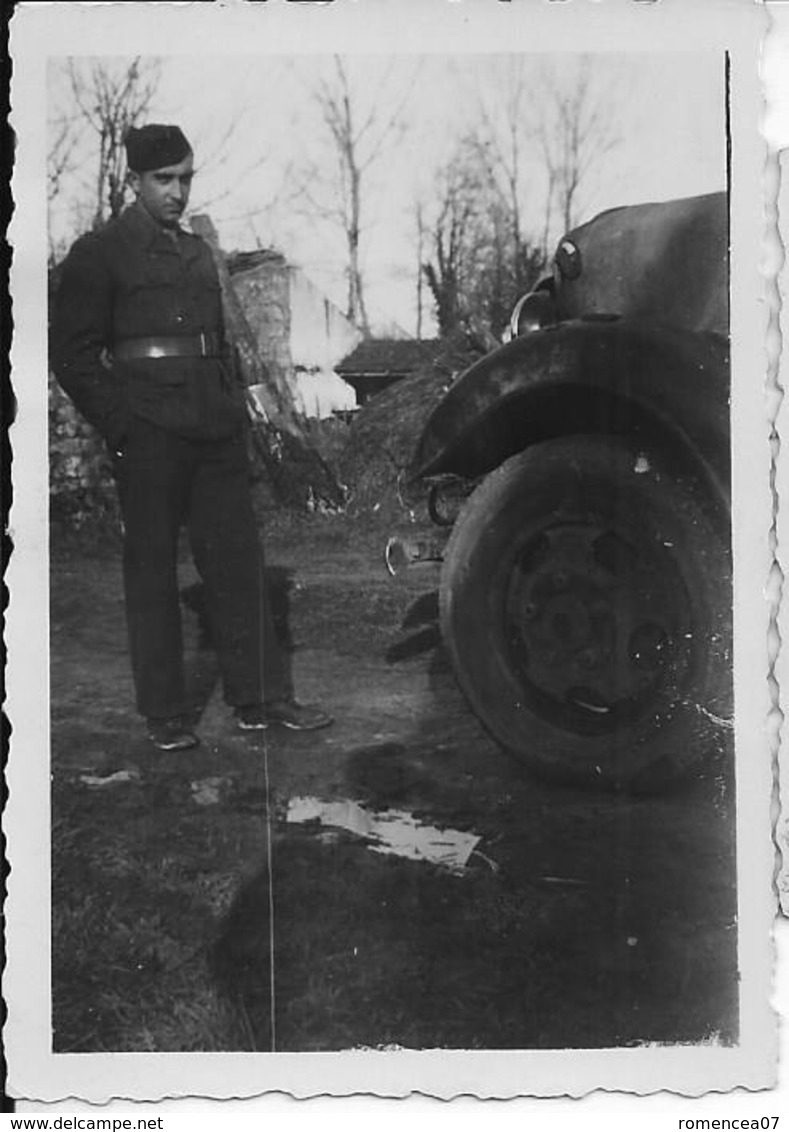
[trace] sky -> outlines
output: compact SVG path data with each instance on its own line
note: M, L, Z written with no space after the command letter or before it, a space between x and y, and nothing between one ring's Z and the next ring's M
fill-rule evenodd
M146 120L179 122L193 143L198 173L189 207L210 213L226 251L275 245L339 306L345 308L345 251L341 229L324 214L332 198L334 155L316 95L320 82L332 76L333 60L328 56L192 55L145 60L159 68L159 86ZM572 83L578 56L415 55L357 56L346 60L358 122L372 114L370 140L383 137L378 155L365 173L363 267L371 319L379 331L393 323L415 334L417 259L415 208L418 199L435 206L438 175L456 140L484 108L490 120L500 122L513 72L521 69L531 90L525 114L522 207L536 239L542 227L546 176L538 147L527 131L542 97L545 67L553 67L559 83ZM579 220L616 205L691 195L725 189L725 94L723 58L719 52L665 54L606 54L593 57L593 85L616 145L598 160L585 185ZM85 170L91 168L91 139L87 131L81 139L77 171L66 177L50 221L54 237L68 243L81 224L76 207L87 196ZM50 117L68 109L70 94L62 59L49 66ZM424 334L434 329L428 318Z

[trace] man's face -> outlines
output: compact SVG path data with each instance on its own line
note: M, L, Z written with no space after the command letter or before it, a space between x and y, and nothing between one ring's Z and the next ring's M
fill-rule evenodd
M166 227L176 227L188 201L193 175L193 158L191 154L177 164L142 173L130 172L129 181L139 201L159 224Z

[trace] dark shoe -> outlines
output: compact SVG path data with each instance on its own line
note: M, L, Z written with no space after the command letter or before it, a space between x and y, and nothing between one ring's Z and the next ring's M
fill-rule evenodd
M273 725L283 726L289 729L299 731L311 731L326 727L333 723L333 719L317 707L299 704L294 700L278 700L262 704L237 707L234 712L238 728L242 730L264 730Z
M236 707L234 713L237 727L241 730L251 731L266 730L269 725L265 707L259 704L255 704Z
M264 711L269 724L282 726L295 731L312 731L327 727L334 722L333 718L316 706L301 704L294 700L280 700L270 702L264 705Z
M185 727L180 717L159 719L148 719L148 735L150 740L156 748L162 751L173 751L190 749L198 745L199 740L195 734Z

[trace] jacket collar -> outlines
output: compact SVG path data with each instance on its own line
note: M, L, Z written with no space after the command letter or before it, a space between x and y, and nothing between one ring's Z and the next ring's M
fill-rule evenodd
M179 226L176 231L177 243L169 237L150 215L143 205L136 201L124 210L120 218L121 223L135 242L146 250L175 253L192 250L190 235Z

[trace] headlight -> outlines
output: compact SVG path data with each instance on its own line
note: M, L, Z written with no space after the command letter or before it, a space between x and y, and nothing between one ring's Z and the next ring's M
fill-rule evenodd
M543 289L530 292L520 298L513 309L506 338L509 341L541 329L556 322L556 315L553 296L548 290Z

